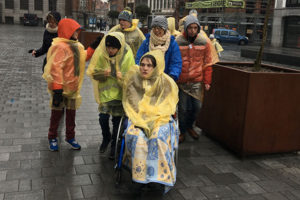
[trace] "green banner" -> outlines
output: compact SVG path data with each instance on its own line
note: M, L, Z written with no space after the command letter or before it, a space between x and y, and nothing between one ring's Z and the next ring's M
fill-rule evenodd
M245 6L245 1L243 0L203 0L205 1L187 2L186 1L185 8L188 9L206 8L220 8L224 7L229 8L244 8Z

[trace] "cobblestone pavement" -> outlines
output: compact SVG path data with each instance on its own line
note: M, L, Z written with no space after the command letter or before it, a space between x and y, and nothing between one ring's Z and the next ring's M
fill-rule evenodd
M97 108L92 92L92 87L89 78L84 80L82 91L83 100L82 107L77 111L76 125L76 138L83 147L81 151L72 151L63 141L61 152L52 152L48 151L47 132L49 124L50 110L48 106L49 97L46 90L46 83L41 77L41 67L43 58L34 58L27 53L28 49L40 47L43 31L42 27L31 27L0 25L0 89L1 93L0 98L0 200L26 199L30 200L51 199L98 199L102 200L129 199L135 199L196 200L214 199L233 200L271 200L284 199L295 200L300 199L300 157L297 153L268 155L251 157L241 160L204 135L197 141L187 138L186 142L180 145L177 184L170 192L163 196L156 190L146 190L138 191L130 180L129 175L125 170L123 184L117 188L114 186L113 171L113 162L108 159L106 154L99 154L98 149L101 139Z

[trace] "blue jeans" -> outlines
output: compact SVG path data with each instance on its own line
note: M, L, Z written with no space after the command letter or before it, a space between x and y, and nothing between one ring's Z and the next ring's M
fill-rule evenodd
M201 107L201 103L200 100L196 99L183 91L180 88L179 91L179 97L178 110L178 114L179 124L180 134L185 134L185 132L193 127L193 123L195 122L197 115L199 112Z

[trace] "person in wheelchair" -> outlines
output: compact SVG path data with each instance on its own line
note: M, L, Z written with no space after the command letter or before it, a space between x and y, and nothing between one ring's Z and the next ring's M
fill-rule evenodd
M123 106L128 118L128 123L125 132L125 149L123 163L131 169L133 181L144 184L153 183L158 183L169 187L165 187L165 192L175 184L176 180L175 151L178 147L178 140L179 134L178 127L172 116L176 111L176 107L178 100L178 87L171 77L164 73L165 62L164 61L164 54L159 50L149 52L142 57L140 61L140 66L134 65L126 76L123 87Z

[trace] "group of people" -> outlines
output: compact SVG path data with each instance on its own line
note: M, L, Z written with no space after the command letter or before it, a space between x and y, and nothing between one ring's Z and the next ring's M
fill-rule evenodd
M169 186L174 186L176 179L176 169L174 159L174 149L178 147L178 143L184 141L186 133L190 134L194 139L198 139L198 135L192 127L200 108L204 90L209 90L211 86L212 65L218 61L218 56L214 47L209 39L203 31L197 18L193 15L185 16L182 32L176 31L174 18L167 19L163 16L157 16L153 19L150 32L146 36L137 28L138 20L133 18L130 9L124 9L119 15L119 24L114 27L102 38L98 38L85 50L82 44L77 40L82 27L75 20L66 18L61 20L54 11L47 16L48 23L47 27L57 30L56 37L53 33L52 42L45 42L45 37L51 29L46 28L44 38L45 48L43 52L48 52L42 77L48 82L48 90L51 95L50 105L51 109L50 127L48 134L50 151L58 151L57 132L60 119L65 109L66 115L66 141L74 149L82 148L75 139L75 120L76 110L81 104L80 90L82 85L86 61L92 58L85 73L92 79L95 99L98 104L99 122L102 130L103 140L100 146L100 152L104 153L111 141L109 157L114 158L117 133L119 124L122 116L127 116L128 120L125 132L126 149L124 162L131 167L133 180L140 183L156 182ZM173 118L178 106L179 131ZM112 135L109 126L109 118L112 117ZM32 50L32 56L39 56L38 51Z

